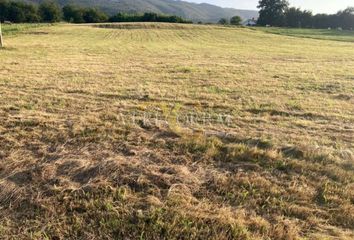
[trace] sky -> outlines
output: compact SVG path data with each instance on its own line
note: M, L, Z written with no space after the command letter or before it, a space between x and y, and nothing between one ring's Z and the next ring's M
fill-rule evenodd
M311 10L315 13L334 13L338 11L338 10L342 10L349 6L354 6L354 0L289 0L291 6L300 7L307 10ZM204 2L224 7L231 7L239 9L248 9L253 10L257 9L258 0L187 0L187 1L200 3Z

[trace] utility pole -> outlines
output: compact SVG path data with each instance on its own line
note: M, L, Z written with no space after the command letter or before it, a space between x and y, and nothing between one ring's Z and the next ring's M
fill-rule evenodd
M1 19L0 21L0 48L4 47L3 46L3 39L2 34L1 23Z

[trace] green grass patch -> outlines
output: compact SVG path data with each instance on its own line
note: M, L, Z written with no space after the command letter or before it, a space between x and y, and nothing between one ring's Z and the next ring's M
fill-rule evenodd
M273 27L269 28L261 27L256 27L258 28L253 28L255 29L263 31L267 33L269 33L289 36L296 37L309 38L327 40L341 41L348 42L354 42L354 31L345 30L327 29L311 29L289 28L277 28Z
M46 26L50 26L53 24L48 24L40 23L38 24L34 23L32 24L27 23L23 24L2 24L2 29L3 35L14 35L25 31L33 28L37 28Z

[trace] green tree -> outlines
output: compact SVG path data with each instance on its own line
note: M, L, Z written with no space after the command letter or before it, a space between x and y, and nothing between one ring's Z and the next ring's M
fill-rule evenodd
M239 16L235 16L230 19L230 24L233 25L241 25L242 21L242 18Z
M39 13L42 21L45 22L59 22L61 19L61 14L62 14L61 10L59 6L56 2L52 1L45 1L39 5Z
M267 25L276 26L284 26L285 24L285 14L284 14L289 5L288 1L286 0L260 0L259 3L258 8L260 9L259 14L258 24L263 26Z
M63 17L65 21L73 23L83 23L85 22L83 16L84 10L76 6L72 5L67 5L63 7Z
M312 27L312 20L313 16L311 11L303 11L299 8L291 7L292 8L288 8L285 12L285 16L286 26L289 27L300 27L298 28L305 27Z
M6 20L8 16L8 14L9 2L6 0L0 0L0 21L2 22Z
M38 13L38 6L37 6L33 4L25 4L22 9L25 13L25 18L26 18L25 22L33 23L38 22L40 22L40 17Z
M285 11L285 14L286 26L291 27L301 27L302 17L302 12L300 8L291 7Z
M305 10L302 12L302 23L301 21L302 27L311 28L313 27L313 13L311 11Z
M146 14L145 12L143 16L142 17L142 21L147 22L156 22L158 18L158 15L156 13L152 13L148 12Z
M88 8L87 10L86 8L83 14L83 18L86 23L97 23L104 22L108 20L108 16L104 13L97 9L93 8Z
M218 22L218 24L225 25L229 24L228 23L228 20L225 18L221 18Z
M9 21L17 23L28 22L39 22L40 18L38 14L38 10L37 5L14 1L0 0L0 21Z
M8 6L7 14L7 18L6 20L16 23L26 22L26 17L25 12L23 9L23 7L24 3L20 2L10 2Z
M354 7L348 7L348 8L342 11L340 11L337 13L338 19L337 17L340 26L338 27L342 27L344 29L349 29L347 30L354 29Z

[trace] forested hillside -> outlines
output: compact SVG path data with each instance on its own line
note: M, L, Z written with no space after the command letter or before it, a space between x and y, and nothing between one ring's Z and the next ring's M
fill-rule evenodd
M133 13L138 12L140 13L149 11L162 14L177 15L189 19L197 21L205 21L216 22L221 18L229 18L236 15L240 16L245 19L246 19L258 16L257 11L245 10L240 10L228 8L223 8L208 4L196 4L183 1L165 0L60 0L58 1L61 5L74 4L87 7L97 7L109 14L114 14L118 12L129 12ZM42 0L29 0L26 2L42 2Z

